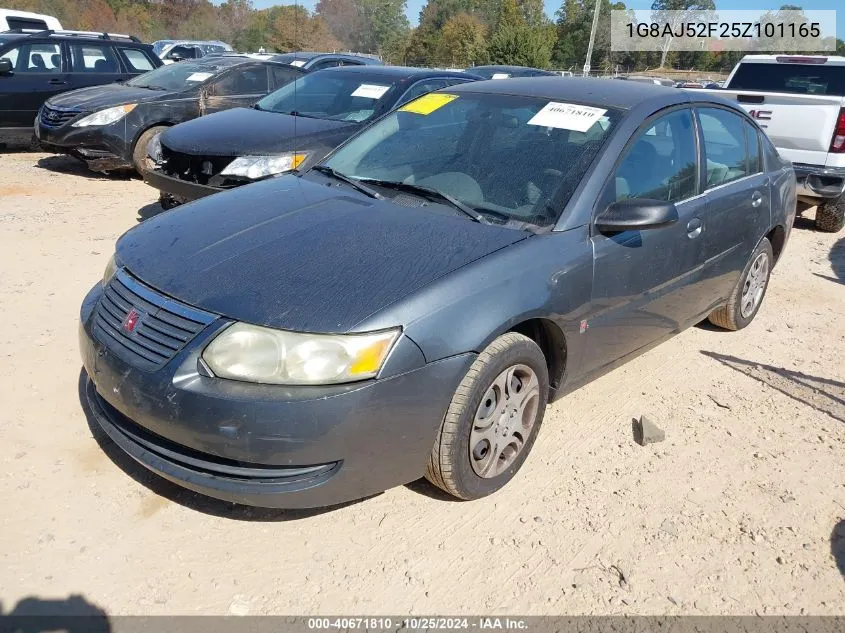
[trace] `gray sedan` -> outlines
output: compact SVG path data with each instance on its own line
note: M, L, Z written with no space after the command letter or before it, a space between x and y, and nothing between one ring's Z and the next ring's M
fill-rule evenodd
M90 409L114 442L147 468L186 487L224 500L269 507L321 506L360 498L422 477L460 499L476 499L500 489L520 470L537 438L547 405L703 319L732 331L747 327L761 307L772 269L786 245L796 210L795 175L746 113L718 97L633 82L534 78L465 84L419 97L360 132L309 172L292 174L221 193L150 219L122 236L108 270L82 303L80 338Z

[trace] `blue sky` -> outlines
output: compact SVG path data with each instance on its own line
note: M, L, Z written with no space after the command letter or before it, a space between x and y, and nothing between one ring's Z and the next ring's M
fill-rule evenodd
M775 10L784 4L794 4L802 7L806 10L832 10L841 9L837 16L837 34L840 39L845 39L845 6L841 0L809 0L804 2L792 0L715 0L716 8L725 10L732 9L756 9L765 10L770 9ZM419 13L426 0L407 0L407 14L412 26L418 23ZM626 0L626 5L633 9L650 9L652 0ZM277 0L253 0L254 6L258 8L264 8L278 4L293 4L294 0L281 2ZM563 2L562 0L544 0L547 13L551 18ZM301 0L299 4L313 10L317 0Z

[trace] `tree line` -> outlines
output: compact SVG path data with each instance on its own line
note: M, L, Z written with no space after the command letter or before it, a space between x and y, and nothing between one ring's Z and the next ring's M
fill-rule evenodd
M578 74L585 62L596 0L564 0L553 20L545 16L542 0L429 0L421 11L418 26L412 29L405 14L406 0L318 0L313 12L295 4L280 5L258 10L250 0L227 0L216 5L208 0L7 0L3 3L9 8L55 15L66 28L129 33L149 42L161 39L219 39L231 43L236 50L254 52L262 48L271 53L298 50L350 51L377 54L390 63L424 66L468 67L487 63L519 65L570 70ZM744 54L740 52L670 51L663 60L661 52L633 53L610 51L610 11L627 9L623 1L599 0L600 13L591 65L593 71L630 73L660 66L718 72L728 72ZM653 10L714 9L713 0L654 0ZM845 54L845 43L837 39L838 54Z

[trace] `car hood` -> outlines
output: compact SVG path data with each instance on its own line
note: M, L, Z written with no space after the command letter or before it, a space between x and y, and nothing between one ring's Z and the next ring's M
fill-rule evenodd
M293 116L247 108L234 108L185 122L166 131L161 138L161 142L172 150L187 154L215 156L251 155L280 153L300 148L305 149L326 137L339 136L338 143L359 129L359 123Z
M59 94L49 99L48 105L64 108L77 108L88 111L100 110L108 107L131 103L142 103L156 101L171 98L179 93L175 92L153 90L114 83L83 88Z
M327 186L321 177L288 175L220 193L151 218L124 234L117 243L117 258L132 274L159 291L197 307L238 320L290 330L317 332L347 332L367 317L451 271L527 237L527 232L476 223L465 217L397 205L389 201L366 198L345 185Z

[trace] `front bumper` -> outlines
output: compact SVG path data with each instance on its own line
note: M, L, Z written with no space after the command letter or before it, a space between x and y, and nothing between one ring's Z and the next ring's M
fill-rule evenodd
M129 364L93 335L94 312L103 288L98 284L87 296L81 309L80 348L89 383L86 391L93 416L115 443L143 466L176 483L197 492L228 501L265 507L294 508L325 506L358 499L420 478L424 473L432 443L456 387L474 359L473 353L449 358L395 376L353 384L318 387L293 387L249 384L208 377L199 372L197 361L202 350L225 323L223 319L210 323L196 338L159 370L143 371Z
M133 168L131 152L135 131L129 130L120 122L106 126L94 126L82 128L73 128L70 122L60 127L47 127L37 118L34 127L36 137L45 148L51 151L69 154L83 161L93 170L112 170Z
M845 192L845 167L828 167L796 163L793 165L797 179L797 193L804 196L822 198L837 198Z
M185 202L192 201L225 190L224 189L182 180L165 174L158 168L144 173L144 179L146 183L164 193L173 197L180 202Z

